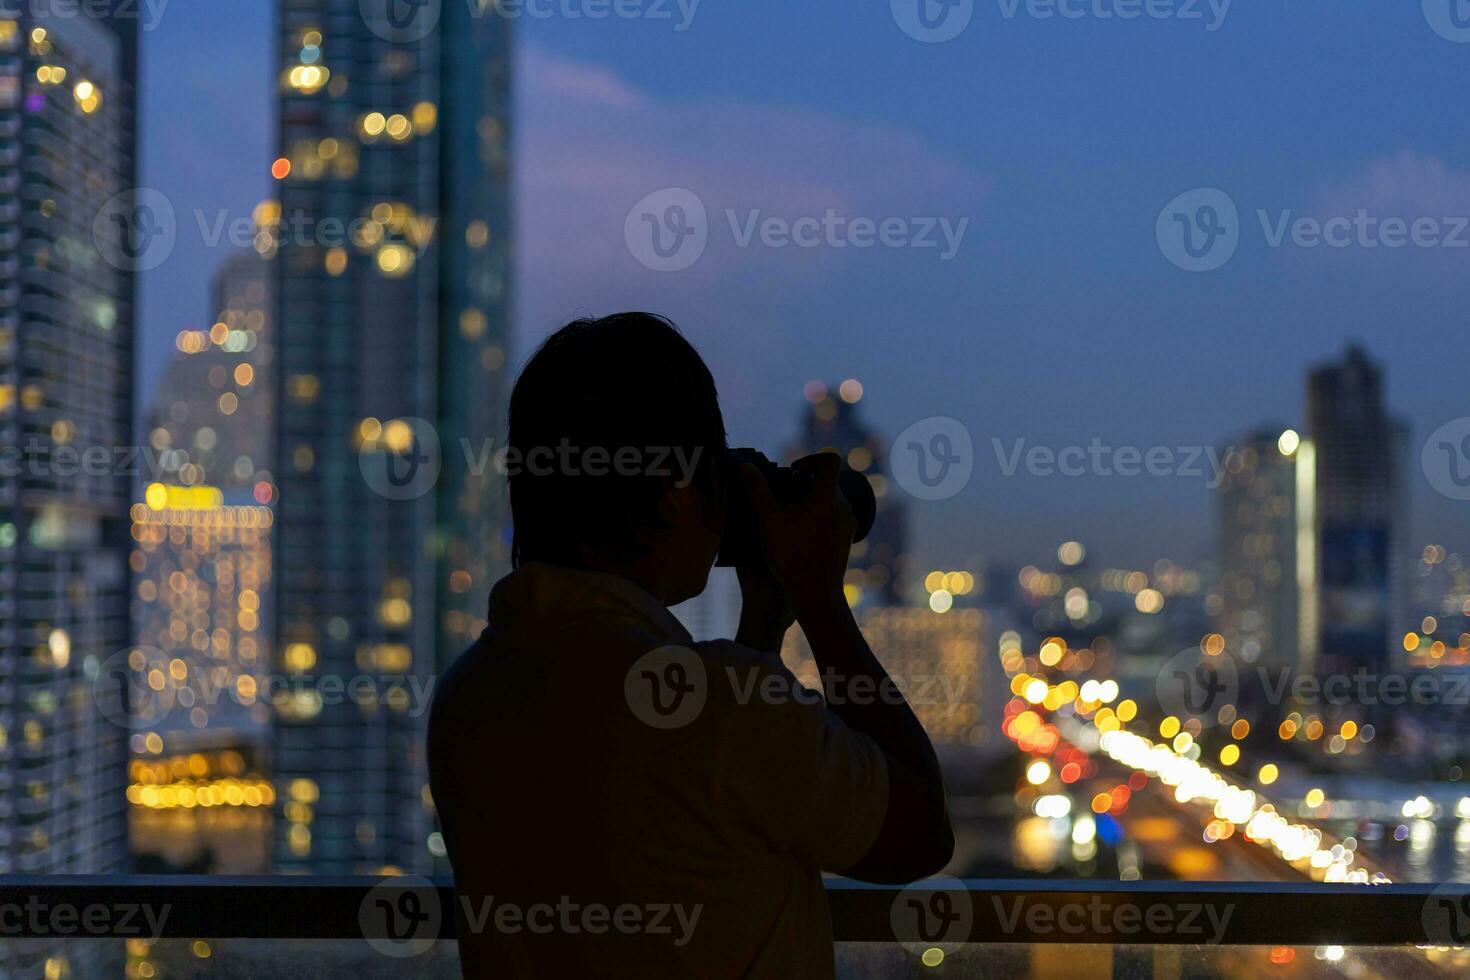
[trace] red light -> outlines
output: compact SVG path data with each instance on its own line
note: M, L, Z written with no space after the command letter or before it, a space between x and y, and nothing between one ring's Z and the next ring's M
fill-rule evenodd
M271 170L272 176L278 180L283 180L291 173L291 162L286 158L282 157L277 159L273 164Z
M267 481L258 481L253 490L254 499L260 504L269 504L273 498L273 488Z

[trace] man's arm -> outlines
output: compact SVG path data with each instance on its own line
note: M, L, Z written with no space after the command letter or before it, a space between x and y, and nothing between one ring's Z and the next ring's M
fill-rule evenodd
M885 821L871 849L854 867L834 870L865 880L884 882L907 881L940 871L953 854L954 841L939 764L930 740L899 689L872 653L849 608L842 587L853 530L853 518L836 485L840 459L834 454L823 454L797 464L810 481L809 491L801 501L785 506L776 503L759 471L750 465L741 470L760 524L763 555L803 630L825 682L843 686L843 691L829 691L829 709L850 728L866 735L883 751L889 770L889 796ZM872 698L846 696L853 690L877 692Z

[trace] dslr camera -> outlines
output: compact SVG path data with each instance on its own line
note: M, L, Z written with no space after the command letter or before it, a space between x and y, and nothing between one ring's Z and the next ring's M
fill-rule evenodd
M716 562L721 567L753 566L764 564L761 553L756 515L739 472L741 464L750 463L760 470L777 501L784 504L799 500L808 490L811 481L808 476L790 467L778 465L754 448L728 449L725 459L725 482L729 489L727 520ZM854 543L864 540L871 531L876 515L876 496L867 477L843 464L839 472L838 488L850 507L855 518Z

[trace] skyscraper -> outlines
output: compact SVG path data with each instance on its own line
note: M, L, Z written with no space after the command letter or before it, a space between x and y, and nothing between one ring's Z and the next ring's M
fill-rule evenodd
M219 758L261 760L270 713L263 682L270 664L268 637L273 522L271 465L274 410L268 264L274 233L268 231L254 250L227 258L215 274L205 327L180 331L144 425L153 466L132 511L133 635L139 649L130 652L132 682L141 685L154 669L168 689L133 717L134 782L129 788L131 840L138 861L159 863L161 854L198 854L207 867L218 856L233 870L265 870L264 861L248 864L209 845L224 841L246 854L261 855L269 824L267 802L233 793L197 807L193 793L221 768ZM167 784L180 766L188 777L168 793L144 792L136 773L151 773L151 782ZM271 201L257 209L257 218L269 227L276 207ZM246 774L244 762L228 778Z
M247 252L227 258L213 277L208 321L199 329L182 330L175 339L176 352L162 375L147 422L149 444L160 462L157 478L180 485L208 484L228 491L242 490L257 503L270 503L275 409L273 331L271 327L271 265L260 253ZM256 209L268 227L277 205L269 201Z
M1304 647L1302 668L1336 672L1361 668L1382 672L1388 663L1400 594L1397 579L1407 528L1404 486L1408 431L1386 409L1382 369L1356 345L1338 362L1313 369L1308 379L1308 438L1299 465L1307 468L1302 474L1303 506L1310 506L1310 536L1304 535L1302 558L1309 563L1303 596Z
M984 671L985 614L974 608L956 609L942 615L926 608L869 607L859 615L860 628L875 656L903 692L914 712L936 746L980 746L998 731L1000 713L985 714L995 708L998 689L981 682ZM785 636L782 659L804 685L832 696L858 698L872 695L842 688L827 689L802 630L793 628Z
M1296 462L1301 440L1296 431L1273 427L1252 432L1225 457L1225 469L1218 491L1221 568L1219 630L1231 655L1250 663L1264 662L1296 668L1299 650L1297 559Z
M197 694L215 693L194 703L180 703L153 727L186 735L212 727L262 731L269 720L264 704L241 703L238 686L253 691L271 663L268 642L272 517L266 507L272 500L273 392L269 261L255 251L226 258L213 278L207 327L182 330L175 339L176 353L164 371L147 420L147 441L156 465L133 510L134 634L139 645L159 652L170 662L172 682ZM188 739L166 737L168 752L188 750ZM273 202L256 209L261 217L273 211ZM156 755L164 749L146 748L146 755Z
M280 182L281 225L278 259L278 372L282 394L278 443L277 666L306 684L371 679L354 697L305 695L277 705L273 767L284 809L278 822L277 863L284 870L373 873L385 869L428 870L444 850L434 830L423 743L431 680L482 628L488 586L506 558L490 443L501 419L510 287L509 122L511 60L507 22L493 6L459 3L400 5L384 0L282 0L279 7L281 157L272 169Z
M889 492L888 478L883 469L884 449L881 439L862 422L858 408L864 389L857 379L849 379L832 389L820 381L810 381L803 390L809 406L801 420L801 432L795 444L787 449L787 462L815 452L834 451L842 455L848 466L869 476L879 501L875 523L867 538L852 547L847 583L850 600L856 604L866 601L887 606L902 605L906 566L905 513L896 494Z
M96 16L43 16L34 5L18 5L0 14L0 446L6 449L0 471L0 874L97 873L121 871L126 859L126 731L99 708L122 706L121 691L101 666L128 645L128 446L131 441L134 322L134 269L119 257L124 227L97 219L135 186L135 23ZM21 942L0 946L0 973L31 974L44 959L46 970L100 971L110 953Z

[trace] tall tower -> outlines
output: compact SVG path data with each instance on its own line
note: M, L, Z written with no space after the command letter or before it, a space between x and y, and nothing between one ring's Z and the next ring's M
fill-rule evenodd
M202 329L182 330L175 339L176 352L160 380L147 423L147 442L158 455L160 478L179 485L205 484L250 495L253 503L270 503L275 409L273 307L270 299L272 267L264 255L250 250L224 260L211 282L211 307ZM273 216L276 205L269 201L256 209L259 217Z
M129 795L132 848L139 866L172 856L171 865L262 872L270 822L266 799L233 793L206 807L196 807L194 790L211 778L249 776L245 760L260 761L271 712L265 682L271 663L269 644L273 477L271 473L274 406L269 254L274 240L265 236L254 250L225 259L213 278L209 314L202 328L180 331L147 419L146 438L157 464L133 509L133 623L137 654L134 683L156 668L167 689L133 716L135 746ZM145 786L172 782L191 791L184 802L174 793L143 792ZM262 219L274 213L274 201L259 208Z
M126 859L126 719L121 687L102 666L128 646L130 456L134 343L134 266L119 245L129 232L102 217L135 187L135 24L98 16L42 16L35 5L21 5L0 14L0 445L5 451L0 471L0 874L108 873L124 870ZM65 970L81 975L106 968L107 953L22 942L0 946L0 973Z
M1312 487L1310 555L1313 563L1312 594L1305 597L1304 610L1315 624L1316 671L1352 671L1360 667L1381 672L1387 665L1400 591L1396 577L1407 527L1404 482L1407 433L1404 425L1392 417L1386 409L1382 368L1354 345L1341 361L1313 369L1308 380L1308 427L1311 477L1303 482Z
M1219 631L1225 638L1227 651L1249 663L1263 662L1296 669L1299 665L1296 470L1301 441L1297 432L1277 427L1254 431L1229 453L1218 494L1221 565Z
M280 408L277 464L277 670L299 680L306 693L277 701L273 765L281 806L275 851L280 869L335 873L429 870L442 854L427 784L424 737L432 680L482 629L488 590L506 557L491 442L501 424L510 296L510 48L507 22L492 5L382 0L280 0L280 227L277 263ZM342 685L362 676L373 682L347 697Z

